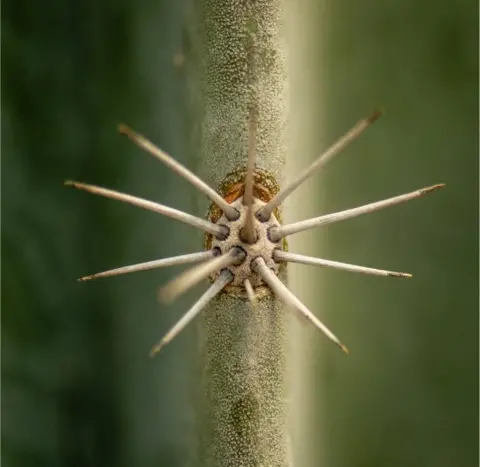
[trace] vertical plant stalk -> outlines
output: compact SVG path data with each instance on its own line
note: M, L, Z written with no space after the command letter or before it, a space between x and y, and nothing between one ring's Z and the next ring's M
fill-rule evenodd
M201 382L198 416L200 438L197 466L291 466L286 402L287 396L287 315L282 304L273 293L266 293L252 306L246 295L227 292L219 295L202 313L200 348ZM212 186L219 186L228 174L247 165L249 122L255 120L257 168L268 171L280 185L283 181L286 150L287 88L285 41L281 29L283 22L282 0L272 0L236 2L212 0L201 0L197 18L200 68L200 97L203 114L201 123L200 174Z

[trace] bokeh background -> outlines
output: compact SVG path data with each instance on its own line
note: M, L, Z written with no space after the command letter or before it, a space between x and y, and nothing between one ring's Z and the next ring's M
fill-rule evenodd
M185 91L189 43L187 31L190 3L185 0L14 2L3 2L2 17L2 457L3 466L184 466L194 448L194 410L190 395L195 383L191 369L195 354L195 329L187 329L169 349L152 361L147 352L188 305L198 290L168 308L157 304L156 291L177 269L158 270L85 283L74 281L82 274L200 249L200 236L188 227L135 208L62 187L63 179L75 179L114 188L192 212L197 209L197 196L186 183L116 133L116 124L125 121L190 167L196 166L196 155L189 146L192 122ZM330 259L414 273L414 280L398 281L302 267L294 272L321 280L323 317L353 352L348 360L309 329L304 334L310 341L307 366L313 393L318 392L304 421L309 453L298 465L370 467L384 466L473 467L478 464L478 4L472 0L421 2L410 0L342 2L309 0L299 10L308 24L309 58L305 73L318 83L318 113L312 117L312 157L375 106L387 109L386 116L322 174L306 195L319 198L325 212L348 208L444 181L448 188L420 200L317 231L319 253Z

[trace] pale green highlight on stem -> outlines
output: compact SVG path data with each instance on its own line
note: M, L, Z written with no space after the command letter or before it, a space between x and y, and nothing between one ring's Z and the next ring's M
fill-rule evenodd
M325 44L320 38L328 23L328 10L324 1L308 0L300 2L291 2L288 12L290 33L289 45L294 52L289 55L291 99L290 118L290 146L286 169L287 183L295 178L314 161L329 142L324 140L324 132L327 116L318 104L324 101L323 74L314 64L321 62ZM314 351L322 341L315 330L308 330L301 321L291 319L292 351L289 357L292 370L291 429L293 436L292 447L295 467L322 467L326 465L319 453L326 452L324 425L315 418L323 408L324 386L314 383L313 376L321 367L317 358L313 361ZM289 289L313 311L320 320L324 318L326 290L320 277L320 271L295 264L289 264ZM320 177L316 176L300 187L285 201L284 209L285 215L284 223L291 223L317 215L324 207L323 196L311 196L319 193ZM317 256L327 251L321 249L322 238L317 231L307 231L289 238L289 251ZM334 347L333 351L342 357ZM317 21L319 17L323 18L322 22Z

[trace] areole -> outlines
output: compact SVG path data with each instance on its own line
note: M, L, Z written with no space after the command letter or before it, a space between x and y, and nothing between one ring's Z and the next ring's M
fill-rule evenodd
M279 241L272 241L269 237L270 228L280 226L282 222L281 208L277 207L266 222L261 222L255 218L254 223L256 237L254 242L250 243L242 237L242 230L248 209L245 205L244 197L246 184L247 167L243 167L228 174L217 189L218 193L239 212L240 217L234 221L230 221L216 204L212 204L207 214L207 219L214 223L228 227L230 235L224 240L215 238L211 233L205 233L205 250L216 249L222 255L234 247L242 248L246 255L240 264L230 266L229 270L233 273L234 279L224 288L224 292L247 297L250 287L244 283L247 278L257 299L272 292L259 275L252 270L252 261L258 257L262 257L268 265L277 275L285 269L286 263L273 261L273 253L275 249L287 250L287 241L285 237ZM253 207L254 214L278 194L280 188L273 175L257 167L253 172ZM218 276L218 272L209 278L214 281Z
M255 131L250 131L247 168L239 168L226 177L216 191L186 168L145 138L124 125L119 126L119 131L127 136L138 146L147 151L189 182L213 202L206 220L145 199L92 185L69 181L64 184L92 193L138 206L173 218L205 231L204 251L127 266L83 277L80 281L144 270L181 264L202 263L189 269L165 285L160 291L160 300L170 302L203 280L210 279L212 284L151 351L153 356L180 333L212 299L221 293L242 295L252 303L266 294L273 293L323 333L346 353L347 349L333 333L287 288L279 275L287 262L314 265L379 276L402 277L411 277L411 274L359 266L287 252L286 236L372 212L417 198L444 186L439 184L387 199L343 211L325 215L283 226L280 209L283 202L290 194L367 129L381 115L377 110L356 124L300 174L281 190L271 175L255 165Z

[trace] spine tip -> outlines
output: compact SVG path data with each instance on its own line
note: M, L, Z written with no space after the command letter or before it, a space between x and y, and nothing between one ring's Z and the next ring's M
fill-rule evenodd
M126 125L122 123L117 125L117 130L119 134L127 136L130 138L133 136L133 133L131 129Z
M367 119L369 124L373 124L379 118L380 118L383 113L383 111L379 110L375 110Z
M441 183L423 189L422 191L422 195L424 195L434 191L438 189L444 188L446 185L445 183Z
M392 277L408 278L412 278L413 277L412 274L408 273L394 272L390 272L388 275Z
M154 346L152 348L149 355L151 359L152 358L154 357L158 354L165 344L166 343L162 341Z

